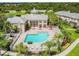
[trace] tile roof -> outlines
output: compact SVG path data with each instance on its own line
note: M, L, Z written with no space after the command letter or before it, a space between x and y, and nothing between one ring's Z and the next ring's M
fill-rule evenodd
M9 21L11 23L24 23L28 20L29 21L30 20L31 21L35 21L44 20L48 20L48 16L43 14L26 14L28 15L24 15L20 17L15 16L17 17L8 18L7 21Z
M30 21L28 20L32 21L36 21L37 19L37 21L42 20L48 20L48 16L43 14L26 14L28 15L24 15L27 20Z
M24 23L23 19L20 17L15 16L17 17L8 18L7 21L9 21L11 23Z
M58 15L70 17L75 19L79 19L79 13L71 13L68 11L59 11L54 13Z

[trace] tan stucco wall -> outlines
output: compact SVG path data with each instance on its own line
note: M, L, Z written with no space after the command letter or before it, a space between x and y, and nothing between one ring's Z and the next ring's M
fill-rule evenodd
M19 24L12 24L18 27L21 32L25 32L25 24L21 23L22 24L17 23ZM39 20L38 22L38 26L36 27L39 27L40 23L42 26L43 29L44 25L45 23L47 27L47 21L41 21L41 23L40 22ZM29 20L28 23L30 24Z
M13 26L17 26L21 32L24 32L25 30L25 24L21 24L23 23L19 24L12 24Z

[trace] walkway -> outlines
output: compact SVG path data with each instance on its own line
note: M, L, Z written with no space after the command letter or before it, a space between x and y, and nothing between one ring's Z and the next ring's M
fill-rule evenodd
M58 56L64 56L68 54L79 42L79 38L73 42L68 48L59 54L55 55Z
M11 56L17 56L19 54L16 52L9 51L1 50L0 52L0 56L10 55ZM24 56L24 54L20 54L20 56Z
M10 48L11 50L18 39L21 34L20 32L19 34L15 35L17 36L13 38L13 41L10 46Z

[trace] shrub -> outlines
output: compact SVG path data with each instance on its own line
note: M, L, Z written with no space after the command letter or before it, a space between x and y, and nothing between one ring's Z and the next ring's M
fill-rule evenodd
M26 26L25 30L29 30L31 27L32 26L28 23L26 23L26 25L24 26Z
M45 51L41 51L40 50L39 55L45 56L48 56L49 54L49 50L43 50ZM56 49L52 48L54 49L50 50L50 56L57 54L58 52L57 47Z
M78 29L74 32L79 33L79 29Z
M17 45L16 46L13 51L20 53L18 54L23 54L27 55L28 54L28 50L26 46L23 46L23 43L21 43Z
M53 49L50 53L51 57L53 55L56 55L57 51L53 51Z
M49 54L48 50L43 50L45 51L41 51L40 50L39 55L44 56L48 56L48 52Z
M0 40L0 47L4 49L7 49L7 51L9 46L10 40L2 39L4 40Z
M15 33L18 33L19 31L18 27L16 26L14 26L13 29Z

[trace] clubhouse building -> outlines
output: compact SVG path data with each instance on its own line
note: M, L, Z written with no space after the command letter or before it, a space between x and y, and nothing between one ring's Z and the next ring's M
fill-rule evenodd
M46 28L47 27L48 17L47 15L43 14L38 14L38 10L35 10L35 8L32 10L31 10L30 14L23 15L21 16L17 16L9 18L6 20L8 21L13 25L18 27L19 29L19 31L23 32L27 31L25 30L26 26L27 23L31 25L31 28Z

